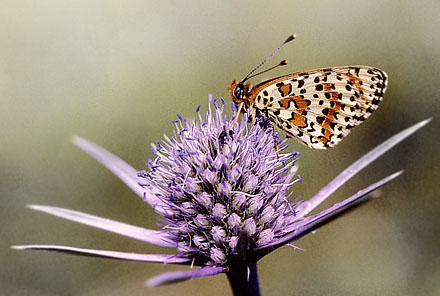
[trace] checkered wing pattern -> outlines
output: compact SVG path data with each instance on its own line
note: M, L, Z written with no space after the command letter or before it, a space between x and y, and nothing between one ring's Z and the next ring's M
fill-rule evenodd
M371 115L373 111L377 109L382 99L387 86L387 77L386 73L376 68L365 66L348 66L346 67L338 67L324 68L285 75L265 81L257 85L249 92L248 99L254 104L250 107L255 115L263 115L272 119L274 123L288 135L296 138L311 148L322 149L335 146L348 134L352 128L358 125Z

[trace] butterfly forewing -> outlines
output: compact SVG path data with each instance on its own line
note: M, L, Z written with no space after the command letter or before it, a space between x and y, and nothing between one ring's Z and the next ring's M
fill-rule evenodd
M248 95L249 100L254 103L252 107L255 111L271 118L275 124L290 136L295 137L311 148L322 149L336 145L344 136L348 135L350 129L360 124L377 108L387 87L387 75L379 69L367 66L348 66L317 69L304 72L300 72L282 76L265 81L255 86Z

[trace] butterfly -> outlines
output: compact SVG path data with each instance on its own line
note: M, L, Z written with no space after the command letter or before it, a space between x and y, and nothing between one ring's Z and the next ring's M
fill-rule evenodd
M336 145L349 134L350 130L361 123L370 116L373 111L377 109L386 91L388 79L386 73L377 68L361 65L323 68L284 75L266 80L252 87L249 83L244 83L250 78L280 66L286 65L287 61L282 61L277 65L259 73L250 75L270 58L285 44L294 39L296 35L292 35L267 58L249 73L245 78L238 82L234 80L230 83L229 92L232 99L238 106L236 121L240 112L248 112L251 120L262 116L286 133L288 137L293 137L313 149L325 149Z

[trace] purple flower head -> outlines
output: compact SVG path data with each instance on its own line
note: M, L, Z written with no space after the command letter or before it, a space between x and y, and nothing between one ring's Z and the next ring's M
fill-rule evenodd
M162 228L176 243L181 256L191 257L201 264L226 264L231 254L237 253L237 243L241 232L248 235L250 247L259 247L278 240L286 234L286 230L295 220L295 209L297 202L289 201L287 190L299 179L294 179L296 169L295 164L298 155L297 151L282 153L288 146L280 142L280 151L277 155L274 141L278 141L272 130L265 127L261 118L251 123L245 114L240 123L235 123L223 113L224 103L219 105L214 99L213 108L209 105L207 113L203 116L198 112L199 120L187 121L179 117L173 137L151 148L155 156L147 162L147 170L137 174L144 180L139 183L160 201L154 208L162 217Z
M13 246L17 249L47 250L72 254L137 261L182 264L191 266L190 270L163 273L149 280L147 285L154 286L199 277L226 273L235 295L259 295L257 262L263 257L280 247L287 246L311 232L371 199L369 193L400 175L401 170L382 179L331 207L311 215L312 211L352 177L395 145L428 123L430 119L418 123L393 136L366 154L342 172L310 199L304 201L291 199L292 184L303 181L296 174L297 151L287 152L286 140L280 140L262 118L250 122L246 113L240 122L235 124L224 112L224 104L211 99L206 115L200 114L200 106L197 107L198 120L190 121L183 119L179 114L173 136L150 146L154 156L148 161L146 170L139 172L119 158L96 144L79 137L74 137L73 143L92 156L110 170L161 216L161 229L151 230L72 210L48 206L30 205L32 209L163 247L174 248L178 251L174 255L160 254L140 254L101 250L82 249L68 246L44 245Z

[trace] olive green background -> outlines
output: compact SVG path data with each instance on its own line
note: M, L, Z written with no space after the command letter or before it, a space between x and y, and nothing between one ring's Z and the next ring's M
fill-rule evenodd
M288 144L302 153L298 168L305 184L295 184L295 194L307 199L356 159L387 138L412 124L429 117L435 117L431 123L364 170L335 194L321 208L327 207L395 171L405 169L403 176L379 190L382 197L295 243L306 252L285 247L264 258L259 265L262 295L440 295L439 151L440 1L61 1L42 1L3 1L0 5L0 271L0 295L208 295L231 295L226 277L222 275L151 289L143 287L147 278L165 271L183 269L179 267L72 256L43 252L26 252L8 249L10 245L39 243L146 253L161 253L170 251L30 210L25 204L44 204L74 209L140 226L156 228L157 215L108 171L70 143L70 136L77 134L94 141L118 155L138 169L142 169L150 154L149 143L162 139L164 133L171 134L176 113L191 119L198 103L206 111L209 93L229 100L226 89L230 80L241 78L293 32L299 37L283 49L269 64L289 58L289 65L254 79L254 83L276 75L321 67L363 64L379 67L389 73L389 87L380 108L337 147L327 151L313 151L291 139Z

